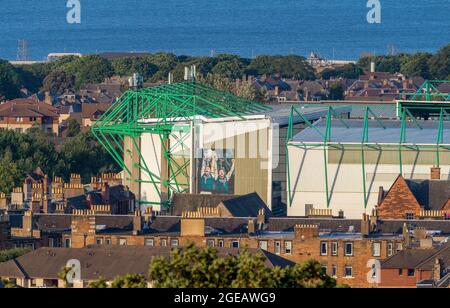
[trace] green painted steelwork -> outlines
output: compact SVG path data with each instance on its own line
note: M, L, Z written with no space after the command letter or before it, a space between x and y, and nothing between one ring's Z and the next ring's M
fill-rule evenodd
M434 107L430 107L440 114L438 121L436 121L438 130L435 144L423 144L419 145L406 143L407 123L412 122L417 130L423 130L422 126L413 115L414 107L403 108L396 113L400 116L396 119L401 122L400 129L400 136L398 144L379 144L371 143L370 136L369 118L385 130L387 127L383 122L385 119L377 115L375 109L384 109L387 107L373 106L348 106L352 108L364 108L363 123L363 130L359 147L361 154L362 187L364 194L363 202L365 209L368 204L368 195L365 171L365 148L371 149L379 146L396 148L398 155L399 174L403 174L403 163L402 150L411 148L436 150L435 166L440 166L440 150L450 151L450 146L442 144L444 137L443 133L444 129L444 123L450 121L450 115L444 108ZM290 170L290 166L289 147L295 147L305 149L316 147L321 150L323 149L324 163L325 188L327 207L330 207L330 195L328 183L327 151L331 148L338 148L357 147L356 143L334 142L332 136L332 125L331 118L334 117L345 123L345 120L330 106L328 106L328 112L325 118L325 127L321 127L325 133L317 126L317 122L313 123L307 121L300 108L292 107L288 128L286 145L287 153L287 166L288 186L287 190L289 206L292 206L292 197L291 180L292 170ZM322 141L312 142L293 142L293 116L297 116L304 120L308 127L316 131L323 139ZM344 126L349 129L350 125L347 122Z
M183 161L179 163L174 156L173 149L181 147L184 152L190 150L186 143L186 136L193 131L193 126L198 117L215 118L233 117L239 119L245 119L246 115L266 112L271 110L270 107L251 101L191 80L191 82L158 85L154 87L125 92L94 124L91 130L93 134L120 167L124 170L125 178L137 183L148 182L152 183L157 193L162 196L162 188L167 191L167 198L162 205L167 207L174 193L190 192L190 182L188 168L190 164L190 158L182 157ZM158 135L162 146L162 155L167 164L167 176L163 179L158 175L151 172L138 142L143 134L149 134ZM135 177L130 167L137 168L149 177L149 182ZM133 151L138 154L139 162L129 167L125 162L126 157L133 161ZM124 142L126 137L132 140L131 149L125 149ZM160 204L160 201L141 201L141 204ZM174 144L170 144L171 140L175 140Z

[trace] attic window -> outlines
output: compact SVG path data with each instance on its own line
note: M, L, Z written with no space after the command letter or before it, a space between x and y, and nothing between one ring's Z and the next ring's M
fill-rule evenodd
M406 213L405 216L406 220L414 220L415 216L414 217L414 213Z

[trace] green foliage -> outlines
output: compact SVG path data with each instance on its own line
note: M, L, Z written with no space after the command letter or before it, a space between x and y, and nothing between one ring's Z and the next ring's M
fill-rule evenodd
M88 288L97 289L102 289L109 288L109 287L105 279L100 277L98 280L90 282L88 285Z
M341 84L333 84L330 88L330 93L328 98L331 100L343 100L344 98L344 90Z
M100 56L96 55L88 55L71 62L67 65L67 69L66 73L74 75L76 80L75 85L77 89L86 84L91 83L98 83L103 82L105 78L111 77L114 73L112 65L110 61Z
M20 88L21 86L20 77L15 68L8 61L0 59L0 101L15 98L19 96Z
M149 80L158 70L158 66L152 63L152 57L148 56L142 57L123 57L116 59L112 60L112 65L116 74L120 76L131 76L135 73L138 73L143 77L144 81Z
M358 66L354 64L347 64L343 66L335 68L336 69L325 69L320 75L322 79L324 79L328 80L332 78L338 78L340 77L348 79L356 79L360 78L358 77L363 74L363 70Z
M445 79L450 80L450 44L442 48L430 59L429 63L429 67L430 73L434 79Z
M133 274L126 274L128 275L116 277L112 283L110 288L147 288L147 283L146 279L143 275Z
M415 77L419 76L425 79L430 79L431 77L428 64L432 55L428 53L417 53L409 57L408 61L403 62L401 65L400 72L406 76Z
M71 119L68 123L67 130L67 137L74 137L80 133L80 125L75 119Z
M151 81L167 80L168 75L178 64L180 62L176 55L169 53L161 52L151 55L151 62L157 66L158 67L158 71L152 76Z
M64 94L68 90L75 90L75 76L69 74L62 70L54 70L47 75L43 81L43 90L49 92L53 95L60 95Z
M0 263L4 262L17 258L30 252L31 250L32 249L24 248L13 248L15 249L1 250L0 251Z
M67 288L71 288L73 285L68 282L69 274L71 272L72 268L70 267L64 267L57 273L57 277L61 280L64 281L66 289Z
M8 289L14 289L19 288L16 284L11 281L7 279L2 279L0 282L0 289L3 285L3 288Z
M192 244L186 247L173 250L170 258L158 257L153 258L150 265L149 278L155 287L164 288L253 288L310 287L336 287L336 281L325 274L324 270L318 262L311 261L302 265L297 265L282 269L278 267L270 268L266 266L264 257L259 254L253 254L246 250L242 250L239 254L222 258L217 256L217 252L212 248L206 248L198 249Z
M246 69L246 73L255 75L272 74L277 74L284 78L292 78L306 80L311 80L315 79L314 69L307 63L304 57L294 55L284 56L270 56L262 55L264 56L259 56L252 60L250 64Z
M69 128L74 136L73 138L64 140L58 150L52 139L38 128L29 129L26 133L20 133L10 130L0 131L0 192L9 193L13 187L19 186L23 181L25 176L39 167L47 174L51 176L56 175L60 175L67 180L72 172L76 172L81 174L84 181L89 181L90 177L101 172L114 172L118 171L112 158L89 132L74 134L79 130L73 122Z

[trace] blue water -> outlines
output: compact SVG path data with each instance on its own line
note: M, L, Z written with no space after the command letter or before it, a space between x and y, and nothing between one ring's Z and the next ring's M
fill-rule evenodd
M342 59L354 59L364 52L387 54L390 45L394 45L397 52L433 51L450 42L450 0L382 0L382 23L378 25L368 24L366 20L366 0L153 0L81 0L81 25L71 25L66 22L67 0L0 0L0 58L16 59L19 38L27 40L29 58L36 60L44 59L49 52L72 52L91 53L107 51L170 51L178 54L209 55L213 49L217 53L235 53L247 57L263 54L296 54L305 55L314 50L324 57Z

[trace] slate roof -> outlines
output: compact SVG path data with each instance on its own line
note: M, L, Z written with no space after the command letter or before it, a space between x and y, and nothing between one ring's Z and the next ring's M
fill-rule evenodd
M406 180L406 182L411 191L414 195L421 206L428 210L441 210L446 203L450 197L450 180Z
M60 117L57 113L57 109L47 104L30 99L15 99L0 105L0 116L7 117Z
M116 276L128 274L139 274L147 276L149 265L153 257L159 256L170 257L171 248L165 247L127 246L102 246L98 247L94 246L80 249L64 248L41 248L16 259L0 264L0 276L11 278L23 278L24 276L34 278L57 279L60 271L66 264L68 260L73 259L81 260L81 280L96 280L102 277L109 281L113 280ZM265 259L266 266L271 267L279 266L282 267L293 265L293 263L283 258L258 249L250 249L251 253L261 252ZM240 249L224 248L217 249L218 256L225 257L238 254Z
M174 216L181 216L183 211L195 211L201 207L217 207L222 201L237 197L234 195L220 195L198 194L175 194L173 197L170 209L170 214Z
M271 217L272 215L271 211L257 193L251 193L246 195L240 196L225 200L221 203L231 214L232 216L237 217L257 217L259 209L264 209L266 217Z
M396 254L382 262L381 267L390 269L403 268L416 269L429 271L433 270L436 258L439 258L443 264L443 268L446 268L450 266L450 243L447 243L442 246L438 248L426 249L414 248L416 249L408 249L400 251Z

